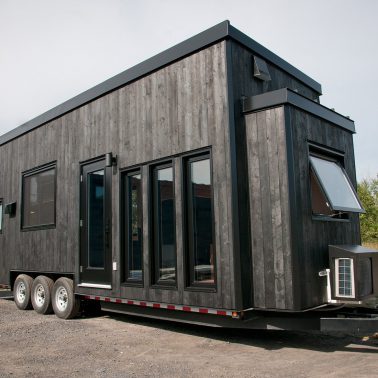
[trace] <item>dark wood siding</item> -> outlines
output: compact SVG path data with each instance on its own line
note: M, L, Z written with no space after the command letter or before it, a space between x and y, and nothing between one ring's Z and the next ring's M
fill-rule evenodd
M283 88L289 88L311 99L319 99L318 93L313 90L277 67L267 62L272 81L267 82L254 78L253 73L253 52L245 47L234 41L230 41L229 46L230 63L232 67L231 71L232 83L232 91L229 104L233 104L234 120L234 127L232 130L234 133L237 172L235 176L237 179L237 189L239 217L239 238L240 251L235 251L235 253L240 254L240 274L242 282L242 293L243 307L246 308L254 306L253 300L254 294L258 289L253 289L253 283L257 281L251 278L253 247L251 248L250 222L249 205L249 187L248 178L245 173L248 169L247 160L247 139L245 121L244 115L242 113L242 105L241 101L242 97L248 97Z
M356 188L356 178L353 147L353 134L326 121L310 115L296 108L289 106L286 110L287 123L292 140L291 145L288 149L292 155L292 172L290 184L293 188L294 198L291 198L292 226L294 283L295 291L295 308L300 309L307 308L324 303L326 296L326 278L318 276L318 272L328 267L328 244L360 244L359 216L350 214L350 221L324 221L312 218L309 172L309 142L315 143L344 153L345 170Z
M7 269L38 270L78 273L79 223L79 162L110 152L118 156L118 167L113 171L112 186L113 261L120 262L119 233L119 169L152 161L208 146L212 147L213 167L216 256L217 266L217 291L207 293L184 290L183 263L181 177L180 158L173 158L176 175L176 186L178 290L151 289L150 285L148 209L149 205L147 178L148 167L143 165L144 233L144 288L120 287L120 270L114 273L112 292L79 287L80 292L156 301L225 308L234 308L233 278L233 242L231 212L229 137L225 47L224 41L189 56L87 104L45 125L2 146L0 150L0 195L6 203L17 200L18 209L16 218L4 217L3 233L0 237L1 259L1 281L6 280ZM57 160L57 229L20 232L20 219L21 173L25 170Z
M246 115L246 125L248 168L249 198L251 218L250 222L252 246L253 303L255 307L266 308L290 309L293 305L293 298L290 223L286 137L284 107L280 107Z

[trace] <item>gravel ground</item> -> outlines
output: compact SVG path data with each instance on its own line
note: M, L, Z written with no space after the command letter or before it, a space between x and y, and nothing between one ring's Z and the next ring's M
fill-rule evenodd
M60 320L54 315L42 316L32 311L19 311L11 300L0 299L0 377L166 377L369 377L378 377L378 340L373 338L367 340L350 336L295 332L227 330L185 325L127 316L103 313L96 317L84 317L68 321Z

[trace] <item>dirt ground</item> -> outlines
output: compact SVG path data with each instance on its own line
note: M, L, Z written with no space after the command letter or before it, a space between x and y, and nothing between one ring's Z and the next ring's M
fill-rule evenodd
M106 313L102 313L96 317L84 317L68 321L60 320L54 315L43 316L31 311L19 311L11 300L0 299L0 377L271 377L378 377L378 339L365 340L350 336L274 331L242 331L208 328Z

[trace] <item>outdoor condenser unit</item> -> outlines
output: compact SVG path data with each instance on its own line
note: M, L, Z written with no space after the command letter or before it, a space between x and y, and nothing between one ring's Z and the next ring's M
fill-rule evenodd
M332 299L346 301L361 301L371 296L378 296L378 251L358 245L329 245L329 253L331 276Z

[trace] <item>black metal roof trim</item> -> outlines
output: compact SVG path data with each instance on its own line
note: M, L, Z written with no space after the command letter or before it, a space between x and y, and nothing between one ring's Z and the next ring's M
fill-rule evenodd
M293 91L287 88L285 88L254 96L243 99L243 113L247 113L252 112L285 104L290 104L307 112L332 123L349 131L355 134L355 128L354 121L338 113Z
M229 36L250 49L254 52L275 65L285 71L305 84L309 87L317 92L321 95L322 91L321 85L298 69L293 66L286 61L263 46L234 27L230 23L229 28Z
M0 136L0 145L4 144L77 108L133 81L206 47L226 38L231 38L244 45L258 55L276 65L314 90L321 94L321 85L285 61L232 26L228 20L226 20L176 45L117 75L74 97L14 129Z

